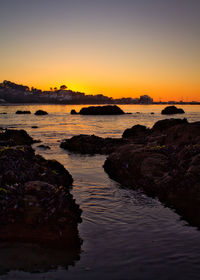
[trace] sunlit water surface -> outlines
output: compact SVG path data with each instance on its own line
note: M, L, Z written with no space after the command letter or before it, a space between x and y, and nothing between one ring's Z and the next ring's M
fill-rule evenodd
M80 237L83 239L82 252L78 261L67 269L61 265L44 272L38 271L37 273L23 272L20 268L3 273L0 279L199 279L200 271L200 231L190 226L169 208L165 208L160 202L139 192L127 189L110 179L102 168L106 156L99 155L91 156L69 153L59 147L60 141L78 134L93 134L104 137L120 137L125 129L137 124L141 124L151 127L158 120L166 118L160 114L165 105L124 105L120 106L124 111L134 113L130 115L114 116L90 116L70 115L71 108L78 110L84 106L72 105L21 105L19 106L0 106L0 112L7 112L7 114L0 114L0 127L20 128L25 130L35 139L40 139L43 144L50 146L51 150L43 150L34 144L36 151L48 159L55 159L62 163L72 174L74 181L72 193L83 211L82 217L83 221L79 226ZM185 117L190 121L200 121L200 106L181 106L187 114L175 116L181 118ZM48 112L48 116L36 116L32 113L40 108ZM32 115L15 115L16 110L30 110ZM38 129L32 129L36 125ZM4 268L0 266L0 270Z

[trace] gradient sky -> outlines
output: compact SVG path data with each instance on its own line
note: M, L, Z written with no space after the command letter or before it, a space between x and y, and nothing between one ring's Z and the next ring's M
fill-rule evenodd
M0 52L0 81L4 79L19 83L44 89L65 84L72 90L85 92L87 94L96 94L101 93L108 96L116 97L137 97L143 94L148 94L156 100L178 100L182 99L185 101L200 100L200 0L0 0L0 33L1 37Z

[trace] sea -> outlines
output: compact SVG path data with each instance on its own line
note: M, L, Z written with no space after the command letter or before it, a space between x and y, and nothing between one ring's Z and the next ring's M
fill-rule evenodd
M82 216L83 221L78 225L80 238L83 240L80 255L69 264L68 252L64 251L60 256L57 251L45 249L41 252L36 247L35 252L31 245L0 244L0 279L44 279L68 279L135 280L151 279L156 280L170 280L177 279L186 280L200 279L200 233L199 229L190 225L172 209L165 206L156 199L147 196L143 193L123 186L109 178L102 167L106 158L104 155L83 155L66 151L60 147L60 142L75 135L84 134L93 134L103 137L120 137L125 129L137 124L152 127L155 122L162 119L172 117L161 115L161 110L167 105L118 105L124 112L133 114L113 116L93 116L73 115L69 114L73 108L77 111L86 106L78 105L0 105L0 112L0 119L0 128L24 129L35 139L41 140L41 144L47 145L51 148L47 150L38 147L39 143L32 145L36 152L47 159L56 159L72 174L74 181L71 192L83 211ZM186 118L191 122L200 121L200 105L177 105L185 110L185 114L173 116L175 118ZM31 115L18 115L14 113L18 110L31 110ZM40 109L47 111L49 115L37 116L33 113ZM42 260L39 266L36 265L40 257ZM35 125L39 128L31 128Z

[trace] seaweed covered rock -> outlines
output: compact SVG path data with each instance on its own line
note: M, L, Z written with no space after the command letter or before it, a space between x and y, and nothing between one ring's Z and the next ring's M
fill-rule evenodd
M19 145L7 146L9 145L0 146L0 210L2 214L0 218L0 240L10 241L35 242L44 245L53 246L58 245L79 250L81 241L78 235L77 225L81 220L81 211L70 193L70 189L73 181L72 177L62 164L54 160L45 160L41 155L36 155L29 142L28 145L22 145L22 140ZM12 139L15 140L15 136L18 137L17 131L7 131L3 131L0 136L5 140L10 138L7 136L12 135Z
M79 114L84 115L120 115L125 114L118 106L114 105L108 105L106 106L91 106L84 108L81 109L79 113Z
M61 144L60 147L68 150L71 151L83 154L108 154L112 152L118 147L128 142L124 139L114 138L104 138L93 135L76 135L78 136L73 136L72 138L64 140Z
M80 222L80 210L72 198L72 195L65 190L61 185L59 188L45 182L35 181L29 181L24 184L20 184L6 185L0 189L0 196L1 200L0 207L2 214L0 220L1 224L0 235L0 240L20 241L27 242L33 242L50 245L54 243L55 244L69 247L72 246L80 241L77 234L77 223Z
M32 137L28 135L26 131L24 130L17 130L5 129L7 130L2 130L0 133L0 146L7 146L24 145L30 145L36 142L37 141L34 141Z
M152 195L155 195L157 190L156 189L157 185L155 183L160 179L165 176L169 168L171 168L170 163L170 152L168 149L161 147L138 147L132 144L130 144L120 148L110 155L106 160L104 164L104 168L106 172L110 175L110 177L127 186L131 186L136 189L139 188Z
M178 108L175 106L168 106L162 110L161 113L162 114L168 115L175 114L183 114L185 113L183 109L179 108Z
M72 185L73 179L69 172L65 169L63 165L58 162L54 160L45 160L41 155L35 155L34 151L31 147L27 146L14 146L10 147L0 147L0 164L1 176L0 180L1 186L10 185L17 183L25 184L28 181L42 181L47 182L54 185L58 187L62 185L67 188Z
M186 219L192 224L200 227L200 218L197 214L200 210L200 133L200 122L189 123L185 120L180 121L176 120L170 121L163 121L156 124L150 131L150 135L145 143L140 145L135 145L133 141L128 144L118 148L113 153L109 155L104 164L104 168L111 178L126 186L141 190L149 195L158 197L161 201L174 208ZM162 145L158 144L161 142L162 137Z

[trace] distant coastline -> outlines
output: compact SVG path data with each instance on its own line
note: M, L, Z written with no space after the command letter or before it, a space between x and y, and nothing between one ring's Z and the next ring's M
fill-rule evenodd
M200 101L183 102L185 101L173 101L161 102L163 101L155 102L150 96L146 95L142 95L138 98L126 97L116 99L114 98L105 96L101 94L93 95L87 95L82 92L76 92L68 89L66 85L61 85L59 89L51 87L49 91L44 91L37 89L33 87L29 88L28 86L18 84L5 80L0 84L0 105L4 105L31 104L52 104L75 105L101 105L105 104L128 105L154 105L170 104L172 105L176 104L185 105L200 105Z

